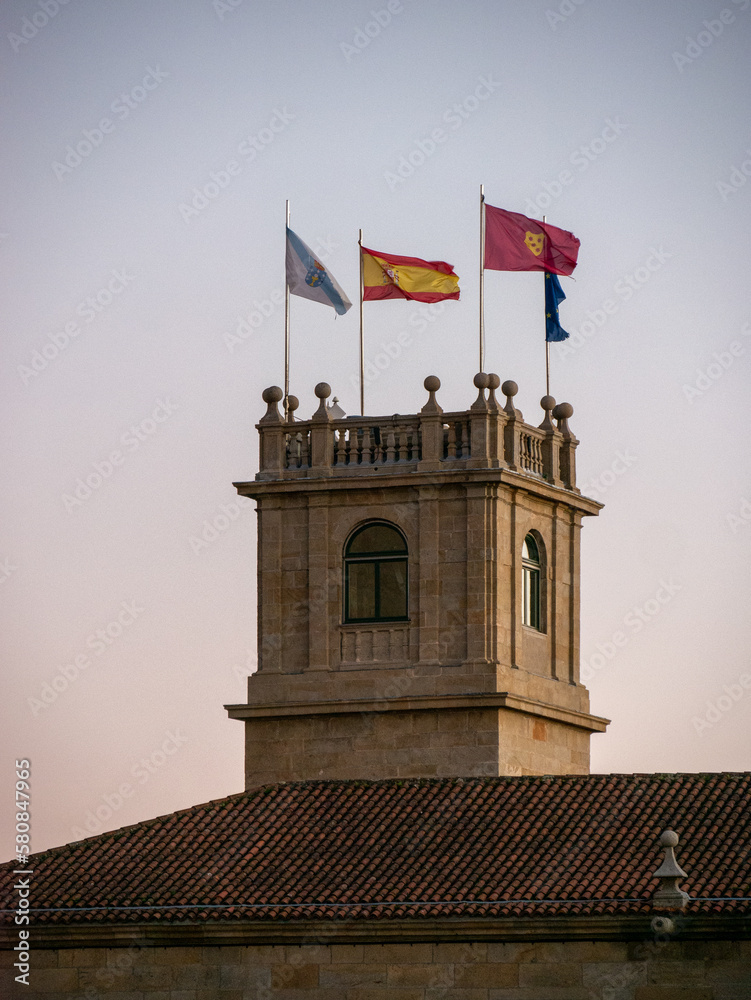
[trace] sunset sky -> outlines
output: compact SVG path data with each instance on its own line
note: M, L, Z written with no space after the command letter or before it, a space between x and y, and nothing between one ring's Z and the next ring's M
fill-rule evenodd
M323 259L351 300L357 301L357 239L382 252L449 261L460 277L461 299L432 310L402 300L366 304L366 409L369 414L413 413L425 403L424 376L440 376L439 403L449 411L470 406L478 364L479 184L489 204L548 220L582 240L575 280L565 277L561 321L572 337L551 350L551 393L574 406L579 486L606 507L582 532L582 668L594 713L614 720L607 734L592 738L593 771L655 772L748 770L751 745L750 631L751 481L747 425L751 339L751 130L749 119L751 0L404 0L304 3L294 0L5 0L0 9L4 129L0 253L4 278L3 469L0 588L4 661L0 778L10 790L15 758L31 759L34 851L242 790L242 724L228 720L222 704L244 701L246 676L255 668L255 514L231 484L254 477L262 390L283 380L284 199L291 201L291 227ZM519 383L518 407L536 425L545 388L542 274L486 273L487 370ZM339 317L323 304L293 298L291 386L305 418L315 409L314 384L326 380L347 413L358 413L358 309ZM13 814L0 809L2 858L11 855Z

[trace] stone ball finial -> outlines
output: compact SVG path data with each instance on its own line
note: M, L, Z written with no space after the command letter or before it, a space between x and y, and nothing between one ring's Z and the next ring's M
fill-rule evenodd
M295 420L294 413L299 407L299 399L293 395L287 395L287 418L290 422Z
M488 387L490 382L489 374L483 372L479 372L474 376L473 381L474 385L478 388L478 397L470 408L473 410L482 410L486 411L490 408L485 396L485 391Z
M488 373L488 390L489 388L488 401L489 409L495 412L497 412L499 408L495 394L495 390L500 387L500 377L495 373Z
M284 398L283 390L277 386L270 386L263 390L262 395L263 400L267 405L267 410L265 414L258 423L271 424L277 424L283 422L276 405Z
M564 420L570 418L574 413L573 406L569 403L564 402L557 404L553 410L553 417L557 420Z
M424 380L424 388L428 391L429 395L428 401L422 408L421 412L426 414L433 413L435 414L444 412L436 400L436 393L441 386L440 379L434 375L429 375Z
M263 401L268 404L272 404L280 402L283 398L284 394L282 389L277 386L271 386L263 390L262 395Z
M501 389L504 395L508 397L514 397L518 392L518 387L517 383L512 380L507 380L502 383Z
M318 421L324 420L328 422L332 420L332 416L326 404L326 400L331 394L332 390L330 385L325 382L321 382L315 385L314 391L315 395L319 400L319 404L317 409L312 416L311 419Z
M661 834L659 842L661 847L676 847L679 842L679 837L673 830L666 830Z
M543 420L539 427L546 432L554 430L554 426L551 420L551 412L554 408L556 404L556 399L549 394L547 394L540 399L540 404L545 413L544 419Z

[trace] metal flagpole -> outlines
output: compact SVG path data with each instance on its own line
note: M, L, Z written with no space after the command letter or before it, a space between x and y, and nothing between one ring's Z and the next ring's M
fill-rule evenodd
M484 313L484 267L485 245L485 222L484 199L484 185L480 183L480 274L479 297L480 302L479 309L479 371L484 372L485 340Z
M545 334L546 362L546 395L550 395L550 351L549 342L547 339L547 328ZM544 282L543 289L545 295L546 291L545 281L547 281L547 272L544 272ZM542 223L546 223L546 215L543 215ZM544 313L545 321L547 318L546 310L544 306Z
M286 261L287 231L290 221L290 202L286 200L285 252L285 349L284 372L284 407L285 421L288 415L289 379L290 347L290 291L286 271Z
M361 416L364 416L364 312L363 308L364 286L364 266L362 248L362 240L363 232L360 228L358 241L359 251L359 298L360 332L359 360L360 366L360 402Z

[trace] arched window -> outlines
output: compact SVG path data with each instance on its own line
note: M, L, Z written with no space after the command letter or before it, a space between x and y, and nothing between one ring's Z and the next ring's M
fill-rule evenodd
M344 559L344 622L351 623L407 620L408 615L408 554L406 542L401 532L392 525L382 522L372 522L362 527L353 534L346 545Z
M527 534L524 539L522 550L522 624L540 631L542 630L541 611L541 560L537 541L532 534Z

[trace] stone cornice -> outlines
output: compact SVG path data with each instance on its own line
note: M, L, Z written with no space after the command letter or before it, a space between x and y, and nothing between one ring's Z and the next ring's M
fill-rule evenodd
M359 489L371 491L380 487L387 488L431 486L476 483L496 483L523 490L535 496L565 504L585 515L597 515L602 508L602 504L577 492L553 485L538 477L513 471L507 468L492 468L430 471L422 472L415 467L410 471L391 471L384 473L376 469L365 469L354 475L351 471L326 477L293 475L288 478L247 481L233 483L239 495L259 499L279 495L290 497L297 493L351 491Z
M29 926L31 949L115 947L181 947L304 944L470 941L522 942L527 941L652 941L655 936L651 914L636 915L540 917L526 918L441 918L401 920L313 921L242 921L202 923L144 923ZM751 916L682 916L675 940L751 939ZM18 927L0 927L0 950L11 950L18 944Z
M291 702L259 705L239 704L224 706L230 718L240 719L342 714L382 713L389 711L426 711L468 709L504 708L555 721L592 732L604 732L610 720L570 709L552 705L506 692L461 695L405 697L353 700Z

